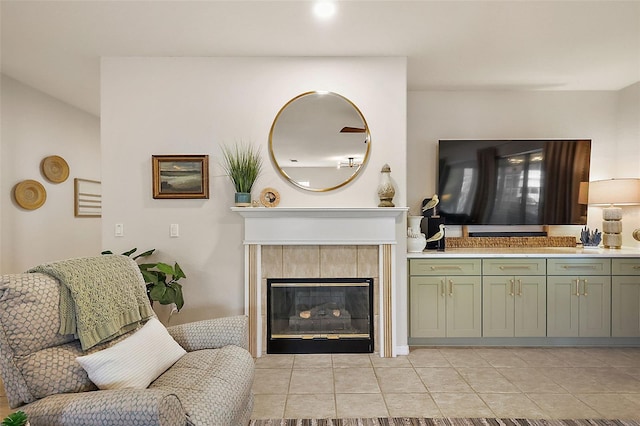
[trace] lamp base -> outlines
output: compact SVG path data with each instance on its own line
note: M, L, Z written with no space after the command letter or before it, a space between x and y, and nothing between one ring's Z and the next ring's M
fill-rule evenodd
M605 248L620 249L622 245L622 225L621 221L622 215L622 209L618 207L608 207L603 209L603 244Z

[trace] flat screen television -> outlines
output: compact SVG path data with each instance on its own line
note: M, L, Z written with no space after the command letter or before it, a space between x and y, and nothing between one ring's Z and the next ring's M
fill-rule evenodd
M586 205L579 203L580 182L589 182L591 140L439 140L438 191L439 199L438 212L446 224L469 225L576 225L586 223Z

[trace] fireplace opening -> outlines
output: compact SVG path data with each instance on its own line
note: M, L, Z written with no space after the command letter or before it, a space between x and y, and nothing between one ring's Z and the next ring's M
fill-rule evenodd
M306 353L372 353L374 346L373 313L373 278L268 278L267 285L267 353L277 354Z

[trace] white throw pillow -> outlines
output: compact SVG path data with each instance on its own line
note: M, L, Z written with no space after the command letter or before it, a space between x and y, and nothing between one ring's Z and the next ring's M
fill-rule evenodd
M140 329L128 337L109 348L84 356L75 358L87 372L90 379L100 389L118 389L129 388L144 389L183 356L186 352L170 335L162 323L156 318L152 318Z

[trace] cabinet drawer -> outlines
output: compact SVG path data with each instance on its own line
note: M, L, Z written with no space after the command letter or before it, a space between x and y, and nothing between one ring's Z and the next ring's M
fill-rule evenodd
M483 275L505 275L509 276L518 275L546 275L546 259L483 259Z
M547 260L547 275L609 275L611 272L611 259L595 258L591 259L575 258L556 258Z
M612 275L640 275L640 258L616 258L612 260Z
M446 275L481 275L481 259L410 259L409 273L413 276L420 275L435 275L439 276Z

